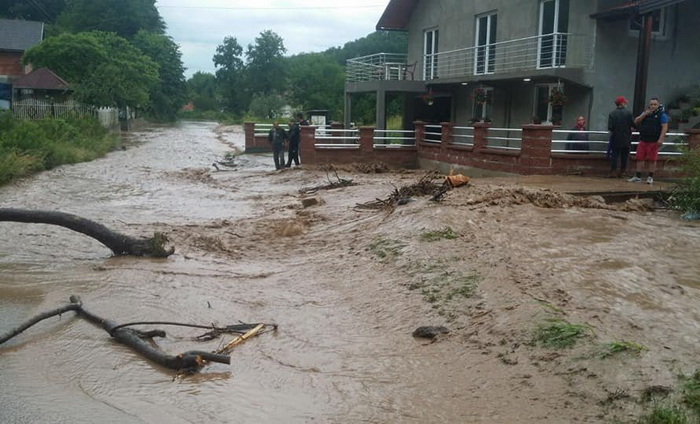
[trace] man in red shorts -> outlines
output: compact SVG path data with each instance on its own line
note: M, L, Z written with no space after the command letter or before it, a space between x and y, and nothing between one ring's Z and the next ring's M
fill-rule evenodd
M635 156L636 162L636 172L634 176L627 181L632 182L641 182L642 171L648 167L648 176L646 182L653 185L653 175L655 171L658 152L663 144L668 128L668 118L660 104L658 98L651 98L647 109L634 120L635 125L638 129L640 134L640 141L637 147Z

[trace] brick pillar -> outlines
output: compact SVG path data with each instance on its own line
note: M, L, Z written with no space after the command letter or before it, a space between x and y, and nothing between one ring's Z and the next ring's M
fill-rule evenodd
M255 139L254 134L255 122L244 122L245 146L245 151L253 151L255 147Z
M416 121L414 122L415 134L415 141L416 145L420 145L420 142L424 141L425 133L425 122L421 121Z
M299 149L300 163L305 164L316 164L315 134L316 126L300 126L300 144Z
M476 152L483 149L487 148L487 142L489 123L479 122L475 122L473 125L473 151Z
M330 123L331 132L330 130L330 132L332 137L336 137L340 138L344 136L346 132L342 131L338 131L344 129L344 127L343 123L334 121Z
M366 158L371 158L374 154L374 134L375 128L370 126L361 126L359 129L359 134L360 140L359 140L361 155Z
M690 129L686 130L687 137L687 141L689 149L693 149L700 148L700 129Z
M520 158L520 174L553 174L551 163L552 131L553 125L539 125L527 124L522 126L522 138Z

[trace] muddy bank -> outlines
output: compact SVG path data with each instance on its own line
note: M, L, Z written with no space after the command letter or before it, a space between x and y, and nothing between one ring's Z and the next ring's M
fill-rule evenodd
M0 287L3 314L18 320L76 293L117 320L173 318L202 322L262 321L280 324L278 332L247 343L234 353L231 367L215 365L196 377L174 382L171 374L106 341L101 331L66 316L0 349L3 358L1 399L3 422L29 422L56 416L56 421L84 422L83 410L108 422L242 422L466 422L511 423L611 422L615 417L629 421L644 411L641 393L651 385L674 386L678 372L691 373L697 365L698 291L700 226L679 220L675 212L650 210L644 201L609 206L598 198L584 198L479 179L450 192L438 204L418 195L392 210L360 210L356 204L385 198L397 187L417 182L424 171L365 173L347 167L338 173L355 185L302 195L298 189L326 184L335 174L304 167L274 172L271 155L243 155L232 170L215 171L211 159L241 145L240 132L196 124L144 133L138 147L108 156L102 164L75 165L0 192L1 201L20 206L37 206L49 201L71 212L107 221L129 234L167 233L177 252L165 261L113 257L82 238L49 229L20 229L1 224L9 239L0 242L0 266L7 277ZM585 336L572 348L546 348L534 341L534 330L552 318L585 326ZM645 347L636 354L604 356L604 344L623 340ZM183 351L192 346L188 331L176 331L164 342L164 349ZM423 324L449 328L433 342L411 336ZM311 196L319 200L306 208L301 202ZM61 254L47 253L62 245ZM216 348L216 341L199 348Z

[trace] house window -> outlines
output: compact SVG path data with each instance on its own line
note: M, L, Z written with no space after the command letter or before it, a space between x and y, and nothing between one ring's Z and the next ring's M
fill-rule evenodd
M652 35L659 37L666 37L667 16L666 9L658 9L652 12L653 21L652 26ZM630 35L638 36L639 31L643 28L644 16L640 15L636 15L630 18L629 25Z
M439 36L438 29L433 29L424 31L424 62L423 67L424 79L427 80L437 78L438 55L438 40Z
M538 48L538 68L564 67L566 61L567 39L569 12L569 0L541 0L540 7L539 39Z
M495 13L476 17L475 52L475 65L474 74L479 75L495 73L495 63L496 45L495 47L497 28L497 15Z
M563 105L554 105L549 102L551 92L553 88L558 88L563 91L564 88L562 84L547 84L545 85L537 85L535 91L535 98L534 115L541 119L544 122L550 123L554 125L561 125L561 122L563 114Z

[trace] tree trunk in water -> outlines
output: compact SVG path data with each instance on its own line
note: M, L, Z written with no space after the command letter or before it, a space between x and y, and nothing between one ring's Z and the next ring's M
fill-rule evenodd
M115 232L101 224L72 214L54 211L26 210L22 209L0 208L0 221L7 221L58 225L84 234L97 240L110 249L116 255L127 255L157 257L166 257L174 253L174 248L166 249L165 244L168 240L164 234L155 232L153 237L146 239L138 239Z

